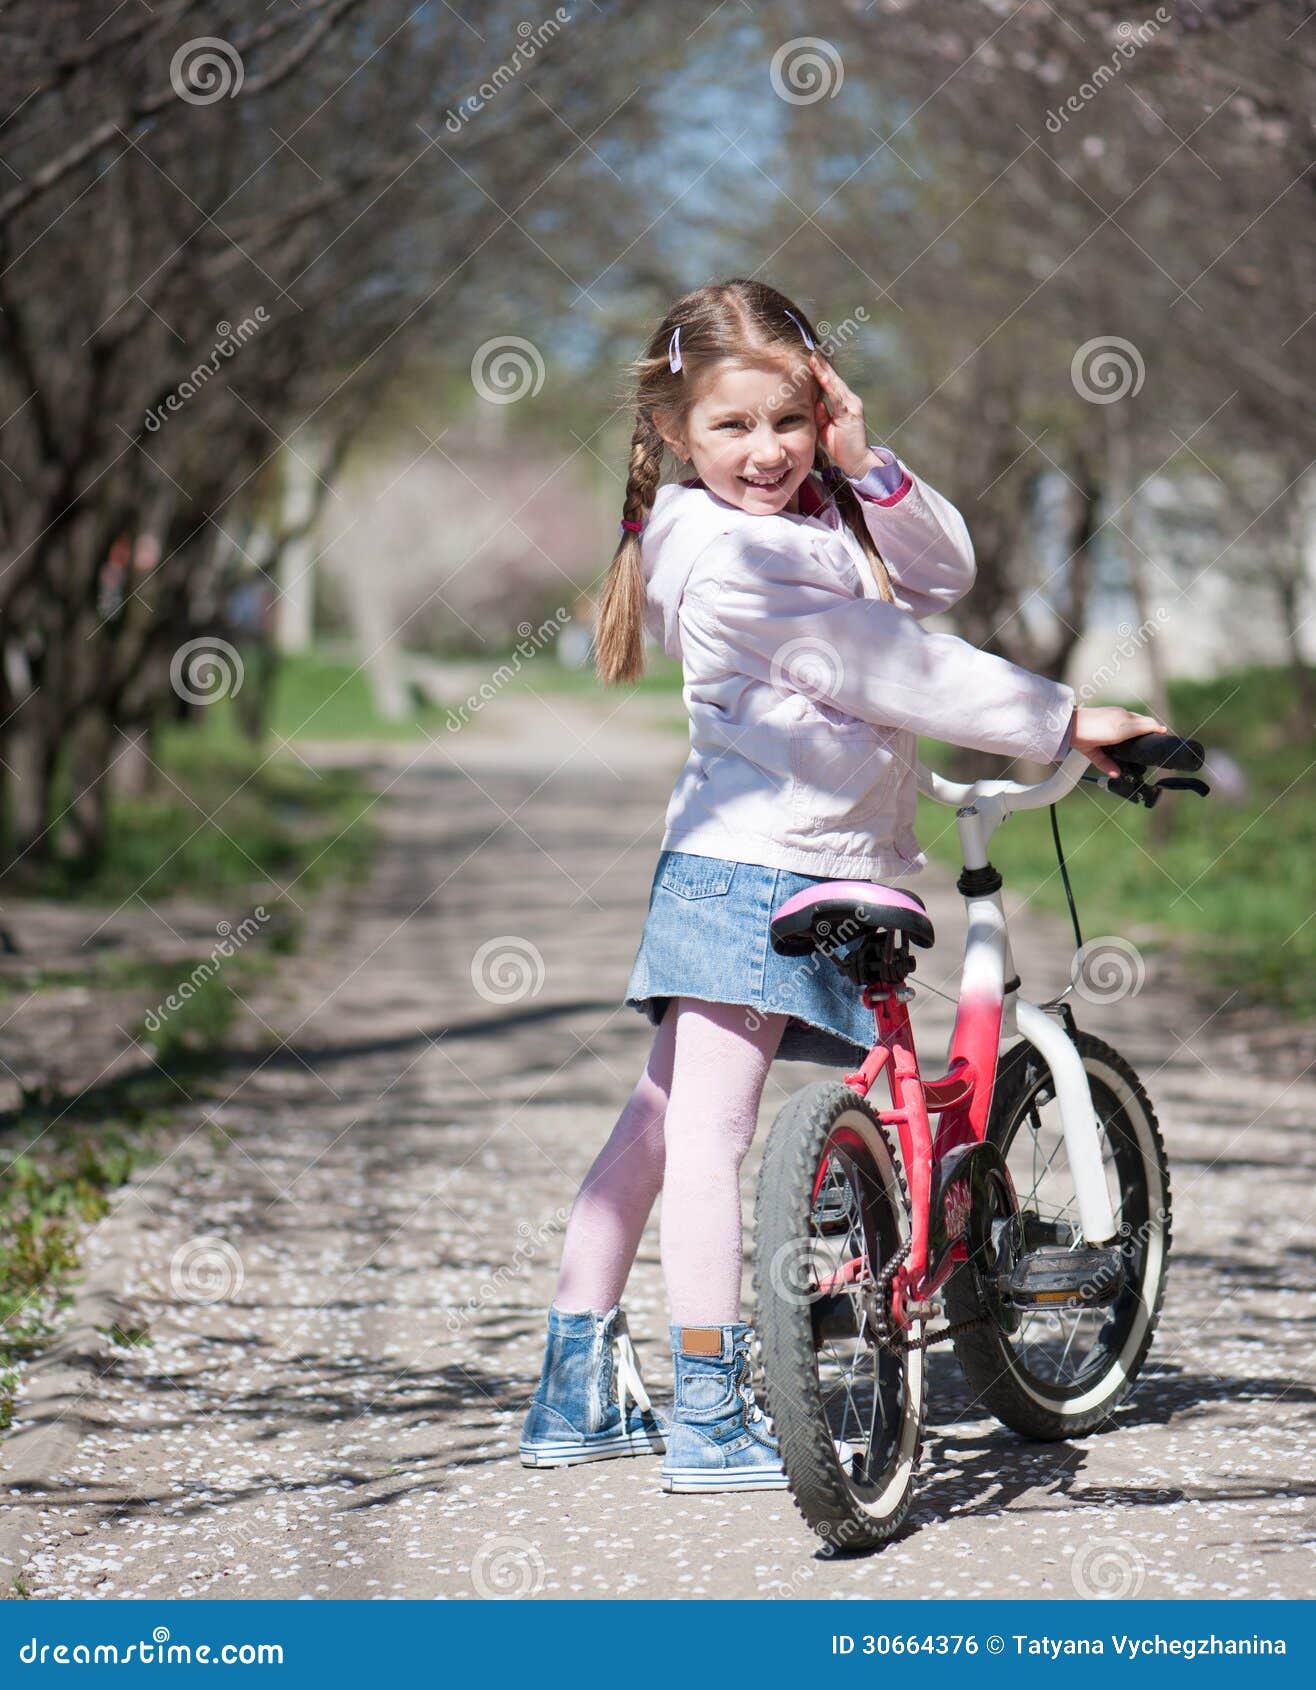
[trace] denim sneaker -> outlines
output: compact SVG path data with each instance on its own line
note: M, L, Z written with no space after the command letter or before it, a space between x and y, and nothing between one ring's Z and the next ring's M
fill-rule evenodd
M756 1400L748 1377L752 1329L748 1323L739 1322L716 1327L670 1327L677 1393L661 1473L663 1491L678 1493L785 1488L787 1481L773 1424Z
M617 1304L601 1316L591 1311L564 1314L553 1305L548 1314L546 1347L540 1381L522 1430L519 1452L523 1467L565 1466L623 1456L663 1453L667 1423L653 1410L641 1377L623 1311Z

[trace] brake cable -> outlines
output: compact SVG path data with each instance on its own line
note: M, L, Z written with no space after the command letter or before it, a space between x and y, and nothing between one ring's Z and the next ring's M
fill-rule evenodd
M1083 941L1072 888L1063 851L1057 816L1057 805L1054 803L1049 806L1053 839L1055 845L1060 873L1067 900L1069 912L1075 937L1076 949L1081 953Z
M1145 772L1137 766L1123 768L1118 778L1084 773L1080 778L1080 782L1089 782L1103 787L1115 796L1142 803L1148 808L1153 807L1164 789L1191 790L1203 796L1209 795L1210 788L1203 781L1182 777L1162 777L1150 785L1145 784ZM1083 941L1071 884L1063 851L1057 818L1057 804L1049 805L1052 834L1078 952L1082 951Z

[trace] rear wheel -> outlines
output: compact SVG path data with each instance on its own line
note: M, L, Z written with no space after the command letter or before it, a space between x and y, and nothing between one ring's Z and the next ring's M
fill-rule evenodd
M1105 1428L1138 1372L1151 1345L1163 1298L1171 1235L1169 1172L1163 1142L1149 1101L1134 1071L1109 1045L1087 1033L1077 1033L1075 1041L1088 1076L1125 1271L1125 1289L1106 1307L1005 1312L954 1341L967 1382L994 1416L1026 1436L1050 1441ZM1082 1243L1076 1196L1049 1068L1037 1049L1025 1040L1006 1053L997 1079L987 1137L1000 1148L1012 1177L1026 1226L1064 1242ZM959 1266L947 1287L947 1314L952 1321L972 1320L991 1304L973 1260Z
M825 1082L805 1088L785 1106L772 1126L760 1171L757 1201L755 1293L768 1406L774 1420L791 1493L808 1526L838 1551L872 1548L892 1536L907 1515L922 1435L925 1390L923 1350L883 1341L890 1283L908 1236L908 1205L896 1158L875 1114L858 1094L840 1083Z

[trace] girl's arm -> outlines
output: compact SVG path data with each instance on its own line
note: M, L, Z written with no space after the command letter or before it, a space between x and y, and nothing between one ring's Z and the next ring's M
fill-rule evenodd
M799 692L878 725L900 727L990 753L1044 762L1057 760L1074 711L1074 689L1033 673L949 634L931 632L898 607L877 599L853 599L820 580L800 579L795 558L753 540L745 528L725 533L703 553L685 589L681 610L682 644L705 647L707 669L745 673L785 691Z
M850 477L861 496L881 505L890 505L899 501L909 489L911 478L890 448L873 445L870 449L876 462L859 476Z
M957 508L937 490L911 474L887 448L869 448L874 460L865 472L847 477L860 497L867 528L886 563L898 604L920 619L950 608L972 585L976 572L974 552L966 523Z
M865 429L863 403L817 350L809 353L809 362L822 393L814 409L819 442L859 492L867 528L886 563L898 605L921 618L949 608L970 588L976 571L973 548L963 517L949 500L908 471L888 449L870 447Z

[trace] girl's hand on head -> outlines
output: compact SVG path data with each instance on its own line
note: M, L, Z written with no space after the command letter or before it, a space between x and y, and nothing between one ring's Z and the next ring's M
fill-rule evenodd
M1164 733L1172 731L1157 718L1132 712L1120 707L1076 707L1071 749L1082 751L1097 768L1110 776L1119 776L1119 767L1099 748L1119 743L1145 733Z
M823 397L815 402L815 417L819 442L828 455L847 476L861 476L877 461L868 444L862 402L845 383L821 353L815 349L808 354L808 362L823 391Z

